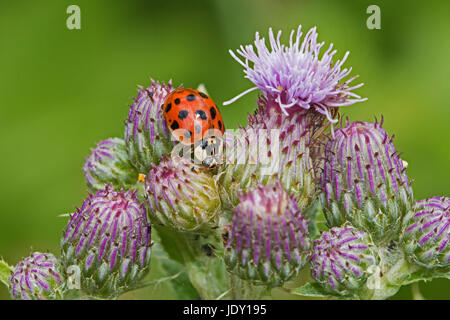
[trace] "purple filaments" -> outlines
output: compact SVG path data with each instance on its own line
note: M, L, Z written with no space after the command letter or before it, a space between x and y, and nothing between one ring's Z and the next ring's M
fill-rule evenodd
M356 194L356 201L360 207L368 195L378 196L385 207L387 203L387 194L399 194L399 187L404 187L408 194L412 193L404 164L387 133L382 127L382 123L355 122L351 123L347 121L347 125L335 131L335 138L327 143L325 149L325 165L320 179L321 185L326 194L326 199L341 199L343 193L349 192ZM335 188L326 188L328 182Z
M94 195L89 196L84 202L81 208L73 214L67 226L63 241L75 248L74 259L88 253L85 262L87 270L95 263L106 262L111 270L120 264L123 259L130 259L134 263L144 266L146 258L150 249L151 241L150 225L147 219L145 207L138 200L135 192L114 191L112 185L106 185L104 190L101 190Z
M168 135L168 129L162 114L162 106L168 94L174 89L170 80L167 84L161 83L151 79L151 86L146 88L139 86L138 94L130 108L125 131L125 138L128 142L131 138L136 139L139 132L144 131L149 135L150 143L153 145L159 134Z
M49 294L53 287L62 283L63 279L59 271L59 261L54 255L47 253L34 252L28 257L18 263L15 268L9 279L10 285L10 291L13 298L26 300L37 299L47 299L47 294Z
M269 39L271 50L267 47L264 38L260 38L259 33L256 33L256 39L254 43L257 52L252 45L242 46L236 51L243 59L239 58L234 52L230 50L232 57L244 67L245 76L256 86L246 91L224 104L230 104L247 93L257 89L261 90L266 98L274 100L285 115L305 110L313 109L327 117L329 121L336 122L332 117L331 108L349 105L366 100L352 91L362 86L362 84L350 86L350 84L357 76L344 80L350 75L352 68L342 68L350 52L347 52L341 60L333 61L333 57L336 52L331 44L324 53L319 53L325 42L317 43L318 35L315 28L310 29L303 39L300 25L295 36L295 30L291 30L289 45L280 44L281 31L277 32L276 39L273 32L269 28Z
M238 263L243 265L250 264L257 265L266 261L274 265L276 269L280 269L283 263L298 265L302 264L302 257L309 248L308 227L308 221L301 214L295 198L288 195L279 183L275 185L259 186L252 189L240 198L240 203L235 210L231 227L225 244L227 250L234 249L239 259Z
M333 291L340 291L344 289L349 279L359 279L363 277L367 267L376 263L376 258L371 253L370 247L371 245L365 232L357 230L350 226L334 227L327 232L323 232L320 238L314 241L311 260L312 277ZM356 283L355 281L349 281Z
M412 215L407 221L405 228L405 236L415 238L416 254L421 262L425 263L437 260L440 265L450 265L450 198L446 197L432 197L427 199L416 202L413 208Z

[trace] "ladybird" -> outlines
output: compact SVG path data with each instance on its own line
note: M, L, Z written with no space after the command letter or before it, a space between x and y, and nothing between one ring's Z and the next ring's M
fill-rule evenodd
M188 88L180 88L173 91L168 95L162 106L164 118L174 137L183 144L192 146L194 157L199 160L208 167L213 167L218 163L217 158L221 144L220 138L225 130L223 119L217 106L209 96L200 91Z

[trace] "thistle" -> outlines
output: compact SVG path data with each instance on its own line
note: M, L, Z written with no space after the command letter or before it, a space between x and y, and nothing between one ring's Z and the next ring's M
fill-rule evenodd
M54 255L47 253L34 252L28 257L19 262L16 266L9 279L10 287L10 294L13 299L30 300L62 299L64 288L64 278L60 262Z
M282 119L274 116L264 123L249 126L245 128L241 128L234 134L230 131L225 131L224 140L225 165L221 167L218 176L218 183L224 207L231 208L237 206L239 194L245 192L259 184L267 184L279 181L286 191L297 198L300 208L306 208L310 203L315 192L314 173L312 160L310 156L311 130L305 117L297 116Z
M240 204L235 208L231 226L227 226L224 236L224 259L230 271L243 279L248 280L255 284L262 284L273 287L279 286L285 281L290 279L299 273L300 269L305 265L310 247L310 240L308 236L308 221L303 217L295 198L287 193L279 183L271 185L260 185L251 189L240 197Z
M339 226L348 220L355 226L370 232L374 240L388 242L393 238L397 237L403 215L410 209L413 197L411 188L406 173L404 163L396 151L391 139L382 127L382 123L347 122L346 126L336 130L335 138L327 143L325 147L325 163L320 179L321 197L325 215L329 226Z
M115 297L128 290L133 289L148 271L151 251L151 233L144 205L139 202L135 192L114 191L112 185L106 185L104 190L100 190L94 195L90 195L83 203L82 207L75 212L68 223L61 242L62 254L62 260L66 268L71 265L75 265L80 268L81 276L81 286L84 291L93 296L110 297Z
M139 86L138 95L129 111L128 117L125 121L125 139L131 162L137 169L141 173L145 174L150 170L152 163L159 163L163 154L169 154L173 147L172 136L164 119L161 109L166 97L173 89L171 81L167 84L157 82L151 80L152 83L150 87L146 88Z
M405 252L410 261L430 270L439 268L445 272L450 272L450 198L446 197L434 197L416 202L411 211L405 216L403 224L402 237Z
M236 51L244 60L238 57L233 51L229 51L233 58L244 67L244 72L246 76L255 86L223 104L229 104L251 91L258 89L262 92L265 98L276 101L278 110L288 115L311 109L327 117L330 122L337 122L333 118L334 108L350 105L365 100L352 91L362 86L362 84L350 86L350 84L357 76L345 80L350 74L352 69L342 68L350 52L347 52L341 60L333 61L333 57L336 52L332 43L320 57L320 51L325 42L317 43L318 34L315 27L309 30L302 41L301 25L299 26L296 35L293 29L290 34L289 45L281 44L281 31L278 31L276 39L273 32L269 28L269 40L271 48L266 47L265 39L260 37L257 31L255 43L256 53L252 45L242 46Z
M378 258L376 254L376 248L371 241L369 236L366 232L358 230L347 224L340 227L333 227L328 231L321 234L320 238L314 241L314 245L312 250L311 267L312 277L328 292L335 295L352 297L357 296L359 291L362 289L371 273L369 272L378 264Z
M218 219L218 215L221 211L221 207L220 200L213 176L208 171L205 167L196 166L187 158L174 156L173 158L163 157L158 165L153 164L146 178L145 187L147 197L151 216L157 223L182 231L191 231L202 232L210 230L217 226Z
M103 189L105 184L111 183L118 189L122 188L127 189L135 187L138 180L138 173L131 163L129 159L125 142L121 139L117 138L110 138L98 143L96 148L91 149L91 154L86 159L83 168L84 174L88 185L93 191Z

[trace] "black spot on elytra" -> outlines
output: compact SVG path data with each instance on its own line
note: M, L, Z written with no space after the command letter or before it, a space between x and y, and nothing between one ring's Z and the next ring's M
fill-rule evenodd
M191 138L192 134L193 133L189 130L185 130L184 135L186 138Z
M195 124L195 131L197 134L201 133L201 126L197 124L196 126Z
M213 105L210 109L211 117L214 121L215 118L217 113L215 108Z
M170 103L166 105L165 112L168 113L171 109L171 105L172 107L171 103Z
M172 126L170 126L172 130L175 130L179 128L179 125L177 121L175 121L170 125Z
M203 120L206 120L207 118L206 113L202 110L197 110L196 112L197 118L199 118Z
M190 94L187 96L187 100L190 101L194 101L196 98L194 94Z
M220 120L218 121L219 129L222 130L222 124Z
M202 92L199 92L199 95L203 98L207 99L209 97L207 95Z
M180 100L181 99L177 98L174 100L175 104L178 104L176 105L180 104Z
M180 120L184 120L188 115L190 113L186 110L181 110L180 112L179 110L179 114L178 116Z

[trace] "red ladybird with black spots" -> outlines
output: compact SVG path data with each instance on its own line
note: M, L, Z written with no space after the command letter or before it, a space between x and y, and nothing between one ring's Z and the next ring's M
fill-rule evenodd
M194 157L195 157L208 167L214 167L218 162L218 152L221 146L221 137L225 130L223 119L217 106L209 96L200 91L188 88L180 88L173 91L168 95L162 107L165 120L175 138L185 145L189 145L193 146Z

